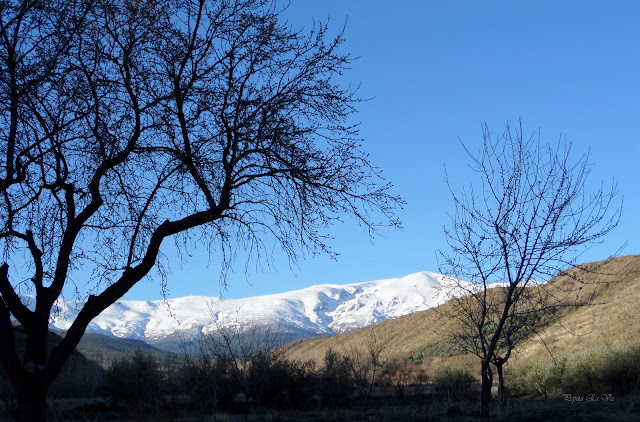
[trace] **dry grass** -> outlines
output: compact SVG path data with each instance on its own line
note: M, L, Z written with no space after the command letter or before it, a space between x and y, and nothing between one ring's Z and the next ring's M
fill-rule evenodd
M632 255L585 265L587 272L583 274L578 281L565 275L555 278L552 283L571 293L568 297L581 306L571 306L571 301L563 311L560 319L545 330L540 339L534 339L519 351L517 358L524 358L530 356L537 356L548 353L547 348L553 352L567 352L580 350L588 345L599 344L609 346L620 346L631 343L637 343L640 336L640 315L637 311L637 305L640 301L640 255Z
M548 354L548 350L557 353L579 350L589 344L602 344L615 346L638 342L640 335L640 313L636 311L640 298L640 255L632 255L586 264L562 272L544 287L562 304L558 320L548 326L539 338L532 338L516 351L513 360L525 360ZM285 356L297 360L314 360L321 362L328 348L345 353L354 346L362 347L373 333L385 345L382 357L396 356L405 357L415 356L428 346L445 340L457 327L456 322L444 316L451 304L447 303L439 309L431 309L380 323L374 326L339 335L295 342L285 347ZM434 369L445 363L461 366L475 365L477 358L467 355L450 357L428 357L424 363L426 371L432 374Z

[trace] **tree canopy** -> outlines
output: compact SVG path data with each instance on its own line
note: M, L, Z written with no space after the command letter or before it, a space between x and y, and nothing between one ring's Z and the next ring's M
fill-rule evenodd
M308 31L296 30L281 20L279 5L266 0L174 1L158 0L72 1L13 0L0 3L0 223L0 243L4 262L0 267L0 359L24 400L42 401L43 394L77 344L90 321L157 266L161 246L167 238L175 239L178 250L188 254L187 246L206 248L222 258L223 266L231 264L238 244L260 256L272 240L293 260L302 251L330 251L328 241L330 224L349 215L372 231L379 225L398 225L393 211L401 202L368 159L352 117L359 100L355 87L343 84L340 77L353 59L341 50L343 34L330 38L328 25L319 23ZM45 334L55 301L73 285L90 287L91 294L60 344L49 351ZM27 332L26 354L19 356L14 345L12 323L15 319ZM74 268L92 272L91 280L71 278ZM32 294L35 305L26 305L24 294Z

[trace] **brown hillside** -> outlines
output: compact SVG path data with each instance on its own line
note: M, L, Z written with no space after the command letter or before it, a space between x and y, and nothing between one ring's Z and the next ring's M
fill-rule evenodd
M571 269L563 272L548 283L566 305L561 311L559 320L548 327L542 336L547 346L556 353L578 349L590 344L616 345L633 342L640 342L640 314L637 310L637 305L640 301L640 255L632 255L581 265L586 271ZM438 309L431 309L380 323L374 326L335 336L299 341L285 346L285 353L290 359L303 360L311 359L321 362L324 355L329 348L347 354L352 347L364 345L373 334L384 345L383 356L420 357L424 355L424 364L428 372L446 361L460 365L474 364L476 358L460 354L455 350L448 350L447 336L456 329L455 322L445 317L446 311L451 304L447 303ZM543 342L537 337L524 344L513 359L521 360L547 353Z
M574 298L579 295L588 297L593 295L587 305L567 308L559 321L547 328L542 336L548 348L554 352L576 351L586 346L596 345L615 346L631 343L640 343L640 314L637 310L640 302L640 255L630 255L585 265L588 270L593 271L585 274L583 283L577 282L564 275L557 277L551 282L572 286L575 293ZM542 341L531 341L519 353L520 358L548 353Z

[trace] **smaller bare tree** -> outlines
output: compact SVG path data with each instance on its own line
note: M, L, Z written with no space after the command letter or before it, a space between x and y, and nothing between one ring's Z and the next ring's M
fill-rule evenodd
M380 382L386 361L383 357L383 353L387 346L387 342L380 337L376 327L369 327L366 332L363 344L355 344L353 343L349 345L347 354L350 358L352 375L354 381L357 389L359 397L362 402L364 412L366 413L373 390L374 386Z
M198 421L204 420L208 412L223 408L232 401L237 391L231 381L228 371L231 366L230 360L224 359L214 359L208 350L204 341L185 341L182 347L182 366L179 373L179 381L181 389L190 399L191 404L195 407Z
M401 400L405 398L405 393L408 387L413 384L424 384L428 379L426 372L411 359L398 357L388 359L383 369L383 377L394 389L397 398Z
M337 352L330 348L326 352L322 363L319 367L317 385L317 400L319 408L342 405L348 403L355 389L355 383L352 376L352 369L353 365L350 357Z
M257 324L240 323L238 316L239 310L236 310L236 316L229 321L224 322L219 320L214 321L214 329L200 337L199 342L203 352L218 361L228 362L231 377L244 396L244 409L245 419L248 419L251 400L255 401L256 407L261 408L262 395L265 386L269 381L260 370L266 365L272 365L283 358L280 346L286 342L287 336L282 333L279 327L261 326Z
M546 324L562 301L557 296L564 291L551 285L538 284L534 280L548 280L561 270L574 266L583 249L599 240L618 225L621 209L614 202L617 195L615 182L608 190L602 185L590 194L587 190L587 181L590 171L589 156L585 155L574 161L571 156L571 145L562 138L555 144L543 144L538 136L525 137L521 124L515 129L507 123L505 130L497 137L492 136L487 125L483 125L483 143L479 153L475 154L463 145L480 180L479 188L470 187L457 194L447 179L455 204L450 226L444 229L451 252L439 252L444 259L439 271L449 276L452 292L458 296L449 315L460 322L462 330L455 338L458 343L481 359L481 417L488 417L493 379L492 365L497 369L501 390L504 385L502 368L516 347ZM580 280L579 265L573 276Z

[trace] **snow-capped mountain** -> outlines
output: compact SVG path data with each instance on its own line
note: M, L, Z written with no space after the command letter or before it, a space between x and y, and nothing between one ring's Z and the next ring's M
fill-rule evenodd
M331 284L317 285L290 292L239 299L222 299L215 297L194 296L156 301L122 301L115 303L91 322L86 331L106 335L143 340L150 344L165 343L171 340L194 338L198 333L213 332L216 327L231 324L238 324L243 327L264 326L278 326L280 331L291 333L296 337L325 335L345 332L442 304L450 297L444 286L444 275L428 272L419 272L405 277L341 285ZM58 302L58 311L50 322L52 329L65 330L69 327L83 303L62 300Z

